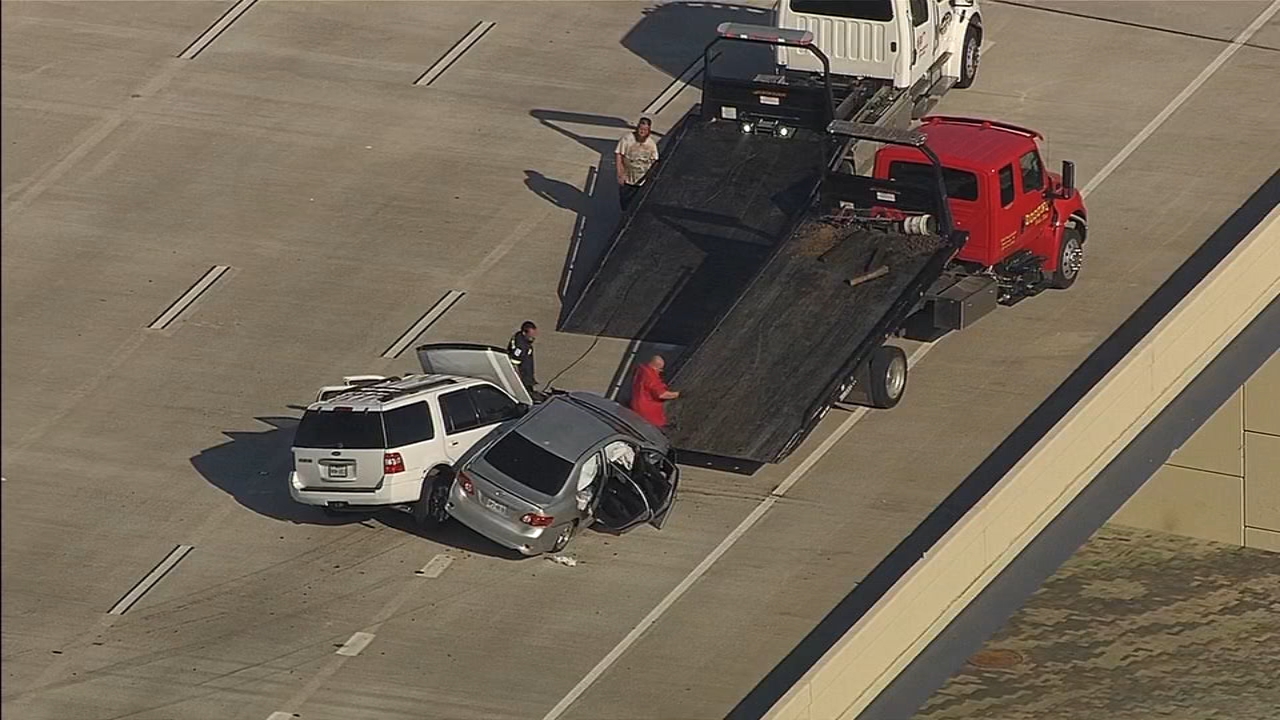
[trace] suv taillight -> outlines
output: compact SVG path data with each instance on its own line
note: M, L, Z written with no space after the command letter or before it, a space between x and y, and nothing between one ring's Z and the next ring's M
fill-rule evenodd
M554 520L554 516L548 516L535 513L527 513L520 518L521 522L534 527L546 527L551 525Z
M470 478L464 473L459 473L458 478L459 484L464 493L472 497L475 493L475 488Z
M405 468L402 457L399 453L388 452L384 454L384 474L394 474L404 472Z

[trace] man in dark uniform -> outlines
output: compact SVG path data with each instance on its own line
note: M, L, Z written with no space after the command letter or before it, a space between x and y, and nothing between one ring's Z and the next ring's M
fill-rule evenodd
M531 321L525 321L509 341L507 351L512 363L516 368L527 391L533 396L536 383L534 351L533 344L537 334L537 325Z

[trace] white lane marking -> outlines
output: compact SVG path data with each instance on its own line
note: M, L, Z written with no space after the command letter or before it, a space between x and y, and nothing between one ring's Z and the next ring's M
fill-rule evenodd
M148 325L148 329L157 330L165 329L169 325L188 309L215 283L227 273L229 266L215 265L208 270L202 277L160 315Z
M449 566L453 561L453 557L443 554L437 554L422 568L414 574L428 578L438 578Z
M767 511L790 489L867 414L867 408L859 407L773 490L742 522L671 591L566 695L542 719L556 720L614 663L701 577L764 516ZM935 343L926 343L917 348L908 358L908 366L915 365L934 347Z
M1113 158L1099 171L1081 191L1082 195L1088 195L1109 176L1218 70L1265 24L1280 10L1280 0L1276 0L1248 26L1144 128Z
M355 632L340 648L335 651L335 654L348 657L353 657L357 655L371 643L376 636L372 633L364 632Z
M460 40L418 78L413 84L417 86L428 86L433 82L459 59L466 52L473 46L490 30L497 24L492 21L480 21Z
M179 59L192 60L255 4L258 0L240 0L235 4L179 54Z
M108 615L120 615L124 613L169 572L180 561L194 548L190 545L178 545L154 568L108 611Z
M466 294L458 290L450 290L442 297L407 330L389 347L381 354L384 359L394 359L429 327L455 305Z
M283 712L298 713L305 702L324 685L327 680L338 671L347 660L347 656L338 653L331 657L328 663L319 671L283 705ZM355 634L373 636L410 598L420 594L425 581L416 574L406 582L401 592L384 606L367 627L367 632Z

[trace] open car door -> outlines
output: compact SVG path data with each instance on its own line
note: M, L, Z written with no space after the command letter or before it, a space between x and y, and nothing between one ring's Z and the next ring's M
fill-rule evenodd
M652 519L653 514L645 494L633 479L624 471L606 462L603 467L606 473L594 512L595 523L607 530L617 534L624 533L643 523Z
M462 343L438 343L419 346L416 350L420 364L424 372L430 374L446 374L477 378L493 383L504 390L518 402L532 407L533 400L520 378L517 371L504 350L492 346Z
M673 508L677 493L679 478L679 469L665 456L655 450L645 450L638 453L632 469L632 478L643 494L652 512L649 522L656 528L661 529Z

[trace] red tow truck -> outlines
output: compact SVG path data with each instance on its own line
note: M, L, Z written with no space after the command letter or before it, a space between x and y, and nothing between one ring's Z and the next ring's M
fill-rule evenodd
M949 206L955 229L968 235L950 265L926 296L926 310L935 315L934 330L943 332L964 327L998 304L1012 305L1047 288L1064 289L1072 286L1081 268L1087 232L1087 216L1082 197L1074 186L1074 164L1064 160L1061 174L1047 171L1037 142L1044 139L1037 131L998 121L932 114L922 118L922 125L916 128L941 163ZM885 145L875 155L873 175L878 178L914 182L927 181L934 169L922 150L902 145ZM972 290L993 295L996 302L956 303L962 298L974 299Z

